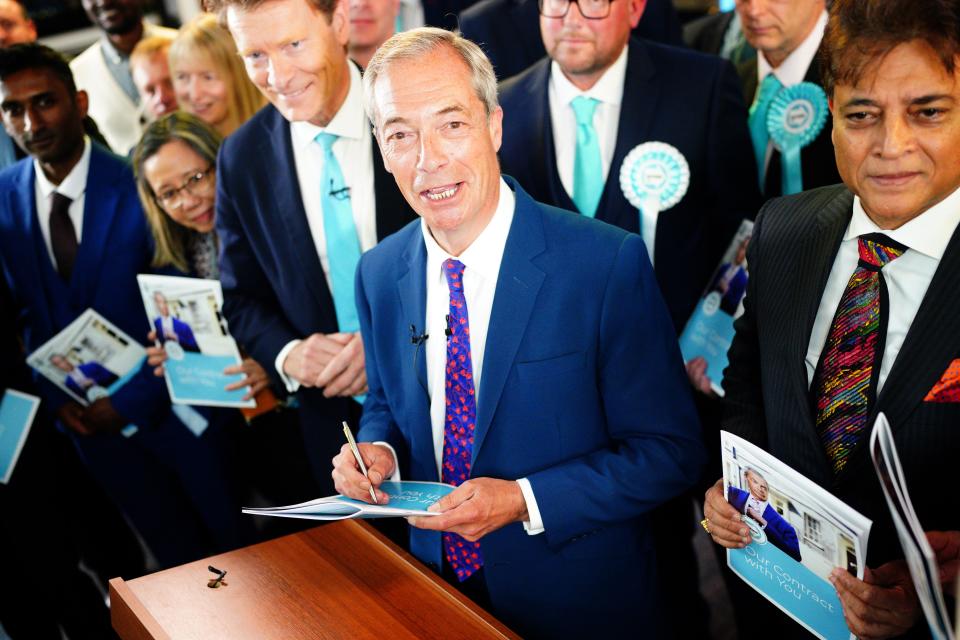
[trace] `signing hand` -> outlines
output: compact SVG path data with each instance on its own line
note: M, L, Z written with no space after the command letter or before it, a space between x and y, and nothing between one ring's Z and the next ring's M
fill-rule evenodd
M960 531L931 531L926 533L927 538L935 554L939 567L941 583L945 592L951 594L955 594L957 583L958 570L960 570Z
M472 542L510 523L529 519L524 499L518 482L482 477L468 480L430 507L428 511L441 512L440 516L424 516L407 518L410 524L418 528L453 532Z
M244 395L243 400L249 400L262 390L269 386L269 379L265 370L256 361L251 358L244 358L240 364L226 367L223 372L226 375L245 374L244 378L225 387L225 390L229 391L249 387L248 392Z
M711 380L707 374L707 361L701 356L697 356L685 364L689 381L696 390L705 395L713 397L718 397L711 385Z
M842 604L846 622L852 633L863 640L879 640L901 635L911 628L920 616L920 606L905 560L898 560L883 565L874 570L866 569L863 582L842 569L835 567L830 576L830 581L835 587Z
M395 467L394 457L390 449L382 445L367 443L357 443L358 448L368 471L369 481L364 477L348 444L342 446L339 454L332 459L333 468L332 475L337 493L351 498L371 503L369 490L371 483L376 492L378 504L384 505L390 501L388 495L378 489L384 479L392 475Z
M147 359L148 366L154 367L154 375L160 377L164 376L164 368L163 364L167 359L167 355L165 350L162 345L157 346L157 337L155 331L150 331L147 336L148 341L154 346L146 347Z
M341 352L346 344L350 341L352 334L344 333L325 334L315 333L303 340L292 349L283 362L283 370L286 375L306 387L318 387L317 381L321 374L332 359Z
M723 492L723 479L716 482L705 494L704 514L708 521L710 535L716 543L726 548L742 548L751 542L749 530L740 518L740 514L725 498Z
M345 396L352 396L365 393L367 389L363 345L360 333L353 333L341 352L331 359L316 380L315 386L324 388L324 397Z

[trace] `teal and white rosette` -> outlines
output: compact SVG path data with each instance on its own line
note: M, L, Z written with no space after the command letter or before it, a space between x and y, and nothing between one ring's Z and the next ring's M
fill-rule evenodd
M659 214L679 203L688 190L690 179L690 171L688 163L680 151L673 146L663 142L646 142L637 146L628 153L620 169L620 186L628 202L639 210L641 235L646 245L651 262L653 264L656 228Z
M803 82L780 90L771 103L768 111L766 124L771 139L781 154L782 184L782 194L787 195L803 191L801 161L801 149L810 144L820 133L825 125L828 114L827 96L821 86L808 82Z

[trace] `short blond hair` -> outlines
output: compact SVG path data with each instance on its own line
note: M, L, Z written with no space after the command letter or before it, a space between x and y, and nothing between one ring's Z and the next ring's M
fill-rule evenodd
M244 123L266 104L265 98L248 77L242 62L236 51L236 45L228 30L219 24L216 15L205 13L199 15L181 27L169 50L169 62L171 73L175 76L178 64L190 57L199 53L207 56L220 74L228 80L231 92L228 108L229 130L225 134L230 133Z
M164 35L155 35L140 40L131 52L129 61L131 66L142 61L148 61L156 55L161 55L166 58L170 48L174 40L172 37Z
M364 108L376 132L378 113L373 99L375 85L380 75L384 74L392 64L403 61L417 60L446 47L456 54L466 65L470 71L473 87L479 100L483 103L488 116L498 108L497 81L492 65L480 47L458 33L431 27L422 27L395 34L379 47L365 70L363 75L364 97Z

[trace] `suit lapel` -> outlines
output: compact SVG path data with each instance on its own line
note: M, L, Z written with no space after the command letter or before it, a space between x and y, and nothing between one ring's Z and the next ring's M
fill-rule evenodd
M535 128L531 139L541 143L532 145L530 162L533 172L534 189L537 193L544 194L544 198L559 207L576 212L576 208L563 186L556 165L555 143L552 132L552 120L549 102L550 60L546 59L540 62L536 74L531 78L530 85L534 99L530 100L540 117L527 118L527 126Z
M272 190L276 215L286 230L293 250L293 257L299 264L299 271L315 299L315 303L335 320L333 302L307 220L294 159L291 134L289 124L273 107L267 107L272 109L272 119L265 124L269 134L264 137L260 148L264 158L269 158L268 167L282 167L286 170L270 172L271 178L277 182ZM321 188L317 179L317 189Z
M406 335L407 328L412 325L412 332L418 334L423 333L425 329L426 285L426 248L418 228L411 239L403 254L406 269L398 276L397 287L401 313L400 320L403 346L400 350L401 355L409 350L420 349L416 362L415 376L402 376L404 388L404 396L410 399L411 414L407 416L411 429L432 429L429 408L429 397L421 385L428 385L426 365L427 356L425 347L411 344ZM423 445L420 450L411 452L413 459L429 460L434 458L432 447L433 437L427 434L423 437L409 439ZM400 367L407 367L405 359L401 358Z
M736 70L742 85L745 104L748 109L752 105L758 86L758 62L756 57L736 65Z
M81 308L91 305L95 286L100 280L99 274L103 259L110 249L109 237L119 205L119 190L113 188L116 182L117 176L115 168L104 162L100 151L95 145L91 150L90 163L84 200L83 226L81 241L69 284L71 301L74 307Z
M51 272L56 273L56 269L50 257L40 229L35 197L35 177L33 161L23 164L18 179L18 187L9 194L13 210L18 217L17 224L22 230L23 244L13 248L20 253L17 260L23 260L25 264L29 265L28 270L37 275L37 288L43 293L44 303L37 311L44 326L44 335L53 334L53 322L50 314L51 304L51 296L42 274Z
M542 216L538 206L516 183L510 182L516 197L515 213L505 247L496 289L485 347L482 377L478 398L478 410L472 461L475 461L490 426L521 341L523 337L539 291L545 277L545 273L532 263L532 259L544 251L545 245Z

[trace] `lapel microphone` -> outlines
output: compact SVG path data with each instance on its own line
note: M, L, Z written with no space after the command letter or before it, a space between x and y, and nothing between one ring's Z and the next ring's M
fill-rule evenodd
M453 333L452 329L450 325L450 315L446 313L445 319L446 323L446 327L444 332L446 337L448 338L453 335L451 334Z
M411 336L410 337L411 343L419 347L424 344L429 337L428 333L418 333L416 328L414 324L411 324L409 328Z

